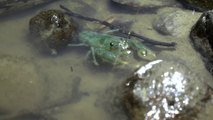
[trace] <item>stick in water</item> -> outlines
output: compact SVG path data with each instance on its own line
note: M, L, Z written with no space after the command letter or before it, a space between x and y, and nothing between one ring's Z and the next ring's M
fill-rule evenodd
M69 9L62 5L60 5L60 9L61 8L67 12L64 13L70 16L85 20L92 22L96 22L100 24L104 25L110 28L111 29L118 29L118 31L126 35L136 37L142 40L143 42L148 43L154 45L158 45L170 47L173 47L177 44L174 42L169 42L171 43L165 42L164 42L153 40L149 38L142 36L137 33L136 33L133 31L128 31L124 29L122 29L119 27L109 23L105 21L99 20L97 19L84 16L81 15L73 12Z

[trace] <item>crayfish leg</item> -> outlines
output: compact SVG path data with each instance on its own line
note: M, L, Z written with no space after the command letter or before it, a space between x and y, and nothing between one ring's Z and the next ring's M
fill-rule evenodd
M59 53L54 49L50 49L50 54L53 55L57 55Z
M88 59L90 54L91 54L91 50L90 49L87 53L85 58Z
M95 51L93 47L90 48L91 50L93 61L93 62L97 67L99 64L96 59L95 55Z

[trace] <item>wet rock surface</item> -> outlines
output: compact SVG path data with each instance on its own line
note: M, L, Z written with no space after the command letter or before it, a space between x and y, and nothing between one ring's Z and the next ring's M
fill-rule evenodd
M32 8L39 5L46 4L50 2L56 1L58 0L1 0L0 3L0 15L5 15L10 14L14 12L17 12L18 11L27 9Z
M143 4L150 5L162 5L162 1L156 1L155 3L153 2L148 1L150 2L139 1L141 0L110 0L112 1L120 4L127 5L133 7L141 7L145 5Z
M197 22L192 28L190 35L191 40L196 50L200 53L203 58L203 59L206 64L207 69L213 74L213 11L208 11L203 13Z
M172 8L169 12L165 12L165 10L160 11L160 16L154 20L153 25L154 28L160 33L164 35L169 35L179 37L188 35L190 31L191 26L195 23L198 17L198 15L197 13L193 15L192 12L188 11L184 11L173 9ZM168 7L167 9L169 9Z
M52 117L41 114L29 113L25 114L12 118L8 119L4 119L7 120L58 120L54 118L52 118Z
M158 9L163 7L172 5L175 2L172 0L160 0L162 1L156 0L151 0L153 1L147 0L142 0L144 1L138 0L111 0L112 2L113 3L114 3L122 7L124 7L130 10L134 10L138 12L156 12L157 9L158 11Z
M182 63L171 61L156 60L151 62L146 65L141 67L135 72L133 76L127 79L121 86L116 88L116 92L114 91L110 96L115 98L112 101L112 105L117 107L117 109L113 109L108 107L107 111L113 114L116 113L119 119L127 119L123 116L118 115L122 112L118 110L119 109L124 109L124 111L128 116L130 120L151 120L149 119L158 120L166 119L173 120L192 120L196 118L198 113L204 108L204 104L201 100L209 100L209 99L206 93L208 93L208 88L205 84L204 80L200 78Z
M212 0L176 0L183 4L183 6L185 6L187 8L194 10L200 11L204 11L213 9L213 4Z
M45 66L41 68L40 64L33 62L32 59L21 57L5 55L0 55L0 84L2 85L0 88L0 120L53 120L51 114L57 111L61 107L67 104L71 104L76 103L80 101L82 97L90 95L86 92L82 92L79 88L81 82L81 78L71 76L67 79L63 79L61 76L59 80L54 76L51 78L46 76L46 72ZM55 76L59 76L58 74ZM56 79L52 78L55 77Z
M57 10L48 10L46 11L42 11L37 15L30 19L29 26L30 32L33 37L35 37L33 41L36 45L40 51L48 52L51 54L57 54L57 52L66 47L72 40L74 36L76 29L76 25L74 21L70 18L66 17L61 11Z
M166 119L192 119L193 117L199 110L197 106L205 95L206 89L201 79L193 73L187 68L182 64L169 61L156 60L156 61L151 62L146 65L142 67L137 71L136 71L134 76L128 79L124 86L124 91L126 91L123 97L123 102L128 112L133 120L146 119L153 119L157 120Z
M0 117L0 120L2 116L7 116L9 116L13 114L16 114L22 111L33 111L41 107L41 104L44 99L46 95L45 90L45 83L44 78L40 76L37 68L35 64L27 59L21 57L1 56L0 59L0 85L1 83L0 92L0 108L3 113Z

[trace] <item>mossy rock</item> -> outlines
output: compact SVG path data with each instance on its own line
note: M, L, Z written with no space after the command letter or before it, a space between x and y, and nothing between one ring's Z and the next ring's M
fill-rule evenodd
M33 37L33 42L39 50L40 51L44 52L48 52L51 54L52 54L56 53L62 49L63 49L72 41L74 36L76 32L76 26L77 26L73 19L72 19L69 17L65 16L63 12L58 10L45 10L47 11L42 11L32 18L30 20L29 24L29 28L30 32Z

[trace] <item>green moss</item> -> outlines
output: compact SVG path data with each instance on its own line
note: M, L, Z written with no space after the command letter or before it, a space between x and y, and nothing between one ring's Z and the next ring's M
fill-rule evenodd
M64 13L58 10L48 10L46 11L42 11L38 14L32 18L30 19L29 26L30 32L36 39L34 40L36 44L38 43L39 48L46 49L49 51L54 50L58 51L58 50L62 49L68 45L71 41L76 30L76 23L70 18L69 18L63 14Z

